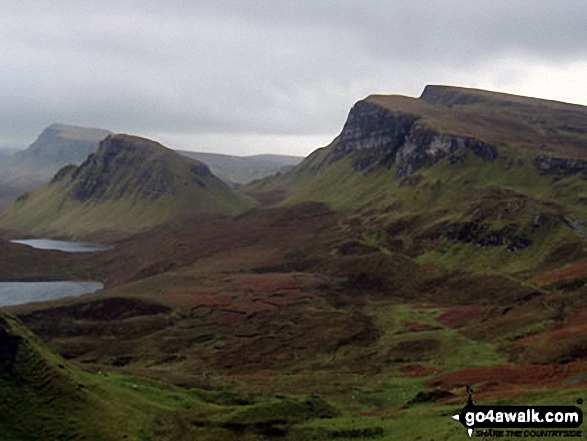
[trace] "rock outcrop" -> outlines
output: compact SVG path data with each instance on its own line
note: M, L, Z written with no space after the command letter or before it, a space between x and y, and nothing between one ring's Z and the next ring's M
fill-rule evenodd
M438 133L419 122L419 117L408 113L394 112L367 101L360 101L352 108L342 131L332 149L323 161L323 165L328 165L354 153L353 168L357 171L364 171L373 165L383 165L389 167L395 163L396 167L396 177L400 178L408 176L422 168L432 166L442 158L455 154L461 154L469 150L486 161L493 161L498 157L497 149L493 146L473 138ZM459 157L451 163L457 163L463 160Z
M491 248L495 247L506 246L508 251L515 252L526 248L533 243L529 238L516 234L510 226L496 231L490 231L487 226L479 222L474 221L465 223L461 225L453 225L446 234L446 238L454 243L460 242L467 243L472 243L483 248Z
M563 177L579 173L587 174L587 161L576 159L560 158L545 156L537 156L535 159L535 164L541 173L547 175L551 175Z
M472 138L441 134L436 133L417 124L413 127L404 143L398 150L396 157L396 173L397 177L409 176L421 168L432 166L441 159L449 155L457 154L450 163L457 163L462 161L462 157L458 155L470 150L479 157L488 162L495 160L498 155L495 147Z
M397 151L404 143L413 125L418 118L415 116L389 111L375 104L365 101L360 101L353 106L341 133L338 138L331 152L325 160L326 165L333 163L352 153L357 154L353 164L355 170L361 171L377 163L389 166L394 161Z
M99 201L106 197L107 192L112 192L115 188L114 198L119 199L129 194L133 194L143 198L156 199L164 195L176 195L179 185L184 185L175 175L168 158L177 154L157 143L146 139L124 135L110 135L100 143L100 147L96 153L90 155L72 174L70 179L76 183L70 196L75 200L83 202L91 199ZM193 182L204 188L206 184L199 178L211 175L210 169L204 164L194 160L189 169ZM62 173L58 173L54 179L58 179Z

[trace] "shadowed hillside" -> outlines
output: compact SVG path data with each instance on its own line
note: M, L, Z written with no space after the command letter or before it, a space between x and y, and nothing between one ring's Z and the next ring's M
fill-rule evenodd
M3 312L0 312L0 391L2 398L0 405L0 429L4 440L67 439L77 440L86 439L115 439L116 428L108 425L117 426L116 418L121 417L124 412L117 416L109 408L109 404L105 398L96 393L96 385L89 376L82 374L49 349L25 329L19 321Z

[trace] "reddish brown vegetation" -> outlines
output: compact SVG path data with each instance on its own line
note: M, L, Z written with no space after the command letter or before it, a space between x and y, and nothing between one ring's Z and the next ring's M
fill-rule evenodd
M256 292L274 292L280 290L298 290L302 287L298 279L295 274L289 273L287 274L272 274L268 275L252 274L244 274L235 276L233 282L235 289Z
M401 376L410 377L423 377L439 373L438 369L431 366L426 366L419 364L410 364L401 367L399 371Z
M587 335L587 323L580 325L572 325L563 327L559 329L554 330L548 334L548 339L552 342L567 340L573 338L581 336Z
M436 319L445 326L449 327L456 328L466 325L474 321L479 320L486 316L492 307L471 305L473 306L459 306L447 307L441 315Z
M339 215L320 204L305 204L299 206L277 209L253 210L237 218L196 219L176 225L168 225L137 236L120 243L110 252L94 257L94 265L104 270L107 286L117 285L133 280L141 279L167 271L187 267L201 262L203 267L194 266L194 271L204 273L226 271L282 272L308 268L312 263L308 258L308 248L320 253L329 253L329 233L336 231L335 226Z
M531 279L530 283L541 284L547 284L581 277L587 275L587 259L584 259L564 267L556 269Z
M565 365L505 365L468 367L452 373L432 379L427 383L428 387L433 387L450 390L457 388L463 388L467 385L476 386L480 392L490 391L507 390L514 388L560 388L565 386L564 381L585 372L587 368L587 363L570 363ZM576 387L585 386L585 381L572 384Z
M213 289L206 287L197 287L164 293L156 298L162 303L188 310L204 307L214 308L224 312L241 313L246 315L265 310L273 310L277 308L290 306L313 297L303 293L303 285L311 286L316 284L316 280L311 274L289 273L269 273L267 274L239 274L228 277L211 277L208 282L214 285Z

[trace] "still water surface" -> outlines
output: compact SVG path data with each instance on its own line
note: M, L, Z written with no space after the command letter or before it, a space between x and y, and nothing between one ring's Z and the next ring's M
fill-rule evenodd
M0 282L0 306L9 306L32 302L38 302L51 300L73 296L78 296L83 294L95 292L103 288L103 284L98 282L80 282L58 281L56 282Z
M72 241L67 241L48 239L22 239L18 240L10 240L11 243L21 244L30 246L34 248L46 250L57 250L67 252L88 252L103 251L109 248L108 247L101 245L89 243Z
M0 306L8 306L22 304L32 302L39 302L80 295L97 291L103 289L103 284L98 282L58 281L51 282L0 282ZM108 248L104 246L95 244L81 242L44 239L24 239L20 240L12 240L9 242L30 246L34 248L46 250L56 250L73 253L102 251Z

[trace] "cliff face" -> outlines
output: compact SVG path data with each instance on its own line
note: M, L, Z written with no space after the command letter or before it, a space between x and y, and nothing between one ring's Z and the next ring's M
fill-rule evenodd
M398 150L404 143L417 117L406 114L391 112L376 105L365 101L359 101L351 110L341 133L331 152L325 160L327 165L337 161L350 154L356 152L357 156L353 164L354 169L360 171L378 163L390 165L393 161Z
M450 157L450 161L461 162L463 154L468 151L488 162L494 161L498 155L497 145L507 146L510 151L533 156L533 164L541 174L561 177L579 173L587 173L587 108L583 106L480 90L440 86L427 86L419 99L395 95L374 95L356 103L350 112L342 131L321 163L322 168L353 154L353 170L365 172L374 165L395 166L396 177L401 178L411 175L420 169L432 166L443 158Z
M408 113L394 112L367 101L360 101L352 108L342 131L332 149L324 160L323 165L329 165L350 154L355 154L353 168L357 171L363 171L374 165L383 165L389 167L395 163L396 167L396 177L407 177L422 168L431 166L446 156L454 155L454 161L460 162L458 155L470 150L485 161L493 161L498 157L497 149L493 146L473 138L439 133L419 123L419 117Z
M181 185L188 185L179 179L174 170L173 164L180 162L189 162L189 174L192 182L204 188L206 184L198 178L212 175L209 169L205 164L181 158L175 153L155 142L141 138L122 135L109 136L101 142L98 151L87 158L73 173L70 179L76 183L70 196L75 200L83 202L91 199L99 201L109 195L116 199L130 195L134 195L153 200L165 195L175 195ZM67 173L58 173L56 178Z
M468 149L476 155L488 162L495 160L498 155L495 147L472 138L441 134L435 132L417 125L412 128L405 142L398 151L396 157L396 173L397 177L403 177L411 175L420 168L432 166L442 158L452 155L451 160L457 162L461 161L459 154L464 154Z

